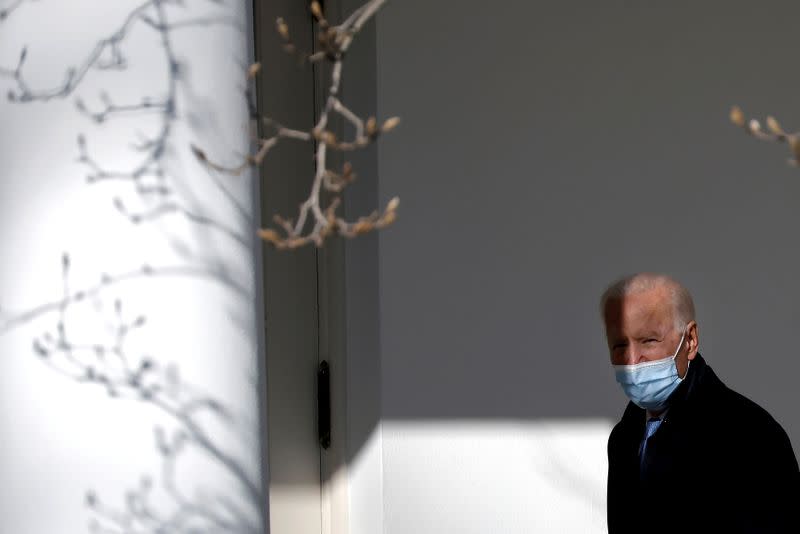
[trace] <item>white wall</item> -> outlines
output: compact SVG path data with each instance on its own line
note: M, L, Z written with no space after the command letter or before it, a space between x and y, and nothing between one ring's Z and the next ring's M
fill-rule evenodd
M37 96L31 102L0 101L0 218L0 426L4 438L0 460L0 531L24 533L85 532L92 523L149 531L167 524L167 531L262 532L261 445L259 434L256 296L251 178L216 175L205 170L191 153L190 144L201 146L216 160L232 164L247 148L247 113L242 94L244 73L250 54L247 3L232 1L151 2L135 13L142 1L82 2L23 2L0 26L0 89L21 98L26 90L12 76L21 50L27 47L23 81ZM155 104L145 111L121 112L97 123L76 107L79 98L90 112L104 109L103 92L118 106L137 104L148 98ZM117 36L125 68L97 69L98 64L115 58L108 45L88 70L81 69L101 41ZM119 300L124 324L144 315L146 322L120 339L115 301ZM156 448L159 431L169 440L183 433L187 443L178 451ZM89 184L92 163L123 174ZM145 358L153 363L138 387L129 382ZM117 198L127 211L151 214L137 225L114 206ZM95 379L102 374L116 384L117 397ZM62 283L62 253L70 257L66 290ZM163 144L163 153L150 148L132 148L150 139ZM138 180L126 174L149 160L148 169ZM167 186L166 195L136 192L149 186ZM88 161L80 161L79 134L85 137ZM36 340L49 347L45 358L31 348ZM165 32L130 14L146 15L155 25L170 24ZM143 399L141 389L159 384L163 389ZM63 85L69 68L77 68L74 84ZM139 496L143 479L149 479L149 498ZM174 119L160 105L168 101L174 104ZM105 353L98 355L93 346L106 345Z
M605 496L607 470L605 446L611 423L588 420L540 422L516 421L474 422L391 422L383 424L385 490L385 532L389 534L451 532L470 534L533 532L604 532L606 519Z

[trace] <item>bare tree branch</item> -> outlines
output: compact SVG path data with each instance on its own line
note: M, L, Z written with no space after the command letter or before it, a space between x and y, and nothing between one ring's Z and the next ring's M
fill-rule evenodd
M259 237L280 249L292 249L311 243L321 247L327 237L334 234L351 237L386 227L396 219L399 199L393 198L383 210L350 222L335 214L341 202L339 195L355 178L350 163L346 163L340 173L328 168L328 150L347 152L365 148L377 140L380 134L389 132L398 125L400 119L393 117L379 125L375 117L361 118L343 104L338 95L341 82L344 57L353 40L365 23L377 13L386 0L371 0L354 11L340 26L332 26L323 13L318 1L311 2L310 11L317 21L319 30L317 36L321 51L313 53L300 52L291 38L290 29L283 19L276 20L276 28L283 41L283 48L288 53L297 56L301 62L329 61L333 67L324 107L317 122L311 130L305 131L287 128L268 118L261 118L263 123L275 131L270 137L256 139L256 152L234 165L223 165L210 161L205 151L195 145L191 148L198 159L212 169L237 176L250 167L257 167L262 164L268 152L282 140L289 139L315 143L316 170L307 199L301 204L296 219L288 219L275 215L274 220L279 229L265 228L258 231ZM333 113L354 126L354 138L340 141L327 126ZM245 93L252 118L259 118L249 88ZM255 63L248 69L247 78L252 79L260 72L261 66ZM327 206L322 205L323 192L334 194Z
M734 106L731 110L730 115L730 119L733 124L742 128L749 134L761 140L787 144L792 154L792 158L788 160L789 164L795 166L800 166L800 132L789 133L785 131L778 121L773 116L768 116L766 120L767 131L763 130L759 121L755 119L746 120L744 113L738 106Z

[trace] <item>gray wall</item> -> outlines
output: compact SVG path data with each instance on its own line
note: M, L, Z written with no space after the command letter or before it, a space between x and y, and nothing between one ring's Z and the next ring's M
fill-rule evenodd
M800 369L796 346L800 261L796 245L800 221L800 171L786 166L787 150L752 140L727 122L732 103L761 117L775 113L788 125L800 126L796 31L800 5L796 2L465 1L458 2L391 1L378 18L377 48L379 116L400 115L404 123L379 145L380 198L402 197L402 219L380 237L380 288L382 413L385 420L618 418L626 402L612 378L597 309L598 295L613 277L639 270L664 271L684 282L694 294L699 316L701 351L725 382L767 408L786 427L796 448L800 446L800 419L794 409L799 397L793 380Z

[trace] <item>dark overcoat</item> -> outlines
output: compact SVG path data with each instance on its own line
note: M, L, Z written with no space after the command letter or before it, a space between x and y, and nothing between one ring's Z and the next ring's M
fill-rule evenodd
M725 386L699 354L691 363L686 377L670 398L667 412L655 434L648 440L644 462L640 465L639 450L645 430L646 415L643 409L629 403L620 422L613 429L608 442L609 469L607 495L607 515L610 534L662 532L787 533L800 534L800 472L790 441L785 431L768 412L752 401Z

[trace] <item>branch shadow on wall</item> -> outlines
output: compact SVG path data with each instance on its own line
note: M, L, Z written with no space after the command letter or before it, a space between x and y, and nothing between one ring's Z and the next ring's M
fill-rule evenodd
M101 389L109 403L124 401L137 403L161 422L153 428L154 446L160 459L159 474L145 473L127 490L120 506L117 497L103 495L88 487L84 503L91 512L89 527L92 532L194 532L263 533L265 496L263 474L226 445L232 441L259 451L259 429L231 408L229 401L183 379L180 367L166 355L145 355L129 348L130 339L146 337L150 313L130 311L124 298L113 297L113 290L154 280L198 280L222 289L235 311L257 305L252 279L224 255L233 247L250 256L257 250L252 213L256 207L245 205L220 177L210 172L204 174L206 191L217 192L210 200L195 192L193 180L175 173L176 152L189 152L189 147L176 146L176 130L186 116L181 113L179 88L191 92L186 74L192 58L179 58L174 47L174 31L227 24L244 33L234 11L242 8L216 1L198 0L190 5L175 0L148 0L135 7L74 68L66 68L63 83L49 89L34 89L26 78L27 48L22 48L16 66L0 69L0 82L10 82L7 95L11 105L29 105L73 97L90 73L126 72L129 67L126 43L133 31L149 30L160 51L165 70L164 85L132 104L118 102L108 92L100 92L100 104L91 104L79 97L74 100L76 112L100 130L114 121L155 119L157 126L152 134L141 134L132 148L131 166L126 169L110 169L94 155L86 135L77 134L77 160L87 169L86 182L90 187L113 182L125 193L108 198L122 217L135 226L151 227L173 215L182 218L192 240L172 234L167 223L157 227L179 261L168 266L143 262L122 273L97 273L98 283L78 287L70 277L79 260L64 252L61 265L62 294L20 312L0 311L0 335L30 324L42 332L32 340L32 352L45 366L77 385ZM231 483L224 488L186 487L177 465L188 455L201 458L202 464L223 473ZM228 318L254 348L261 342L253 324L239 313ZM217 120L210 111L190 110L212 130ZM217 9L208 16L192 17L192 6L211 4ZM21 1L2 11L1 24L25 6ZM254 390L261 390L261 376L249 377ZM228 217L220 215L219 205L224 204Z

